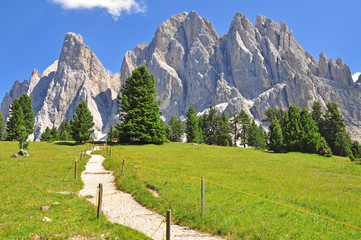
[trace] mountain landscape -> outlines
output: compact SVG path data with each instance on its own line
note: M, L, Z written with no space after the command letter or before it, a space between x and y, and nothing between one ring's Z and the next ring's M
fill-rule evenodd
M30 79L22 82L16 81L1 103L1 110L6 119L10 103L25 92L32 98L35 115L35 131L32 139L37 140L46 127L59 126L67 118L71 118L78 103L83 100L88 104L89 109L94 117L95 126L94 139L101 139L105 137L111 123L117 123L117 97L125 80L138 65L145 65L154 76L161 105L162 114L167 121L172 115L184 116L189 106L193 106L197 112L201 112L213 105L221 112L225 111L229 116L234 112L239 112L243 109L255 119L263 120L265 110L274 107L286 109L292 104L310 109L314 101L319 101L323 107L329 102L336 102L346 122L352 138L359 139L361 131L361 107L359 103L361 99L361 78L354 81L349 67L339 57L336 61L327 58L322 52L317 60L300 46L285 22L278 23L259 14L254 25L241 13L236 14L231 23L228 32L223 36L219 36L211 22L193 12L174 15L159 26L151 42L138 44L133 50L125 53L119 74L110 75L90 48L85 45L81 36L69 32L65 37L60 57L41 74L36 69L32 73Z

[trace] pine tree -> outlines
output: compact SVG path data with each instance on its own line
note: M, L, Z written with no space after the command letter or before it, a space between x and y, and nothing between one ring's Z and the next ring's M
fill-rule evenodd
M69 133L65 130L64 131L60 133L60 138L58 138L62 141L69 141L70 139Z
M265 148L267 145L267 136L265 131L262 125L260 124L258 127L257 125L254 120L253 120L249 128L248 141L248 145L253 147L260 148Z
M25 93L24 93L20 96L19 101L19 103L22 109L24 116L24 125L26 129L27 134L29 135L33 133L34 131L34 112L32 106L32 101L30 97Z
M324 126L325 122L324 121L322 107L320 103L321 102L315 101L312 107L312 113L311 111L312 119L315 121L317 125L319 130L318 130L323 137L325 132Z
M85 102L83 101L75 108L76 114L73 115L73 121L70 122L70 133L75 141L80 142L84 142L90 139L91 138L91 134L95 131L91 129L94 126L93 117L90 112Z
M266 118L262 120L262 122L271 124L272 121L276 119L277 119L280 125L282 126L283 124L284 117L287 113L281 109L275 108L270 108L266 110L265 113Z
M186 126L187 142L191 142L200 143L200 129L198 123L198 117L197 117L194 109L193 106L190 106L186 115Z
M239 135L239 131L238 126L240 122L239 114L233 113L232 116L231 124L232 128L232 132L234 135L233 146L236 147L236 145Z
M243 144L245 148L246 147L248 136L248 129L251 123L251 121L249 117L245 111L243 109L239 114L239 120L241 127L241 144Z
M116 138L114 128L112 124L111 124L109 129L108 136L108 140L111 141L115 138Z
M218 127L219 121L219 117L217 114L217 110L212 106L211 106L208 114L204 114L202 118L202 127L201 127L203 135L203 139L206 144L212 145L216 144L217 140L217 133L219 126Z
M269 149L272 150L277 153L284 152L283 138L282 131L281 127L277 119L274 119L269 127Z
M284 123L283 132L284 142L285 146L288 151L301 151L301 143L300 139L301 139L300 119L300 115L299 110L296 106L292 104L289 108L288 112L287 117L284 117Z
M4 118L0 110L0 140L4 140L5 134L5 132L6 126L4 122L5 122Z
M216 140L215 144L219 145L220 146L229 146L229 144L232 144L232 139L230 134L231 130L231 127L228 118L224 112L223 112L221 116L218 118L219 120L218 128L216 134Z
M51 130L52 140L54 141L58 141L60 137L58 129L54 126L53 127Z
M324 131L323 135L326 141L335 155L348 156L347 152L349 152L349 142L338 142L341 141L346 141L350 138L346 132L346 125L342 116L339 111L337 103L329 103L325 106L327 106L324 117Z
M21 130L20 129L21 126L24 125L24 114L22 109L20 105L19 99L15 99L11 104L10 106L9 115L9 119L8 119L6 132L8 141L17 140Z
M63 141L66 141L71 140L70 131L70 125L67 117L66 119L60 126L60 135L59 139Z
M183 124L180 118L174 116L173 115L168 123L168 127L170 131L170 136L169 140L173 142L180 142L183 134L184 130Z
M25 126L24 125L20 125L18 134L17 138L18 142L19 140L20 148L23 149L24 143L27 139L29 135Z
M41 135L41 139L40 137L41 141L53 142L51 141L53 141L51 131L49 127L48 126L42 134Z
M160 144L165 141L165 132L164 125L160 117L159 101L156 101L156 92L154 76L148 73L147 68L143 65L133 70L132 75L127 78L125 84L121 90L122 96L119 100L119 111L122 122L119 129L119 141L123 142L146 143L153 143Z
M354 141L351 143L351 147L350 148L352 153L355 158L361 158L361 147L358 141Z
M261 148L263 149L267 147L267 134L263 126L262 125L261 123L258 127L257 138L257 146L255 147Z

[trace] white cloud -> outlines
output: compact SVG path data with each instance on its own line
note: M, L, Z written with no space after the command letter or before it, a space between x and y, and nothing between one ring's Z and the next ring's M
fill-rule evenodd
M84 9L101 8L105 8L109 14L111 14L116 21L124 11L129 14L133 12L137 13L146 11L146 6L137 2L137 0L48 0L53 3L59 4L65 9Z
M354 73L352 76L354 82L356 82L361 74L360 72L356 72L358 73Z

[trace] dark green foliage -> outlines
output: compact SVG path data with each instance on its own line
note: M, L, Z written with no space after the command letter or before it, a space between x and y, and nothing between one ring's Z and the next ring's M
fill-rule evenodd
M284 144L286 148L287 151L300 151L302 150L301 143L301 137L300 114L298 109L295 105L291 105L289 108L287 116L288 117L284 116L284 126L282 127L284 140Z
M24 125L26 129L27 134L29 135L33 133L34 131L34 112L32 106L32 101L30 97L25 93L23 93L19 99L19 103L22 109L24 116Z
M85 102L83 101L78 104L75 110L76 112L77 113L73 115L73 121L70 122L70 133L75 141L80 142L84 142L91 139L91 133L95 132L91 128L94 126L93 117L90 112Z
M70 125L67 117L66 119L60 126L60 135L59 140L66 141L70 140L72 139L70 135Z
M5 121L3 116L0 110L0 140L4 140L5 134L6 125L5 125L4 121Z
M234 133L233 146L236 147L236 143L239 137L239 131L238 126L240 121L239 116L239 114L233 113L232 116L231 124L232 130L233 135Z
M241 144L243 144L245 148L246 147L248 136L248 129L251 123L251 121L249 117L245 111L243 109L239 114L239 122L241 126L241 136L240 134L241 140Z
M281 127L277 119L274 119L269 127L269 149L277 153L283 152L284 150L284 140Z
M7 127L6 132L7 132L7 136L6 140L10 141L14 140L18 140L18 138L21 132L20 127L24 125L24 114L22 109L20 105L19 99L15 99L11 104L10 106L9 115L9 119L7 123Z
M318 131L317 123L314 120L309 112L305 109L305 108L301 110L300 115L300 133L301 151L304 152L311 153L315 153L319 154L325 149L329 152L330 150L326 142L319 132Z
M358 141L352 141L350 149L352 153L355 158L361 158L361 147Z
M119 106L119 111L122 122L118 129L119 133L118 141L122 142L145 143L149 143L162 144L165 140L165 130L160 115L159 103L156 99L156 92L154 76L149 73L144 65L133 70L132 75L128 77L121 91L122 95L118 102Z
M184 132L184 127L182 122L180 118L174 116L173 115L168 123L166 133L167 131L167 137L170 141L175 142L180 142L181 140L181 138Z
M331 150L333 151L335 155L344 156L348 156L352 153L350 149L350 144L351 140L349 135L345 132L347 131L341 131L337 133L336 134L334 138L334 148Z
M108 140L111 141L115 138L116 138L116 137L113 125L111 124L109 129L108 136Z
M348 156L349 149L349 137L346 131L346 126L343 118L339 111L337 103L328 103L326 111L324 117L324 131L322 136L323 136L335 155ZM338 142L340 141L348 141L346 142Z
M283 123L284 115L287 114L286 112L281 109L275 108L270 108L266 110L265 113L266 118L261 121L270 124L276 118L282 127Z
M199 126L198 121L198 117L197 117L194 109L193 106L190 106L186 115L186 126L187 142L191 142L200 143L201 141L201 135Z
M260 124L258 127L257 125L254 120L253 120L248 130L249 134L248 135L248 145L253 147L260 148L265 148L267 145L267 136L265 131L262 125Z
M53 141L51 131L49 127L48 126L42 134L41 135L41 139L40 137L41 141L53 142L51 141Z
M232 140L230 135L231 127L228 119L224 111L220 117L218 117L219 125L216 135L216 145L225 146L230 146L228 145L232 143Z
M211 106L208 114L204 114L202 117L202 125L201 127L203 135L203 139L206 144L214 145L217 141L217 133L219 126L219 118L217 114L217 110L213 107Z
M319 133L320 132L322 136L323 135L324 129L324 121L322 109L321 104L317 101L315 101L312 107L312 113L311 111L312 118L316 123L319 129Z
M24 141L25 143L29 135L28 134L26 127L23 125L22 124L19 128L18 136L17 137L18 142L19 140L20 148L23 149Z
M54 125L53 128L51 130L52 140L54 141L58 141L60 139L60 135L58 130Z

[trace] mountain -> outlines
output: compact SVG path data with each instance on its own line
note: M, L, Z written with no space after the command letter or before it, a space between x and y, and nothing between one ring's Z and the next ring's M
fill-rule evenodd
M120 92L121 85L136 66L145 65L154 76L164 118L169 119L172 115L185 116L189 106L193 105L197 112L203 112L212 105L219 111L225 111L229 116L233 112L239 112L243 109L256 119L263 119L265 110L271 107L286 109L292 104L310 110L314 101L318 101L325 107L328 102L336 102L349 127L349 131L354 139L359 139L361 131L361 79L354 83L349 67L339 57L336 61L327 58L322 52L317 60L300 46L285 22L278 23L259 14L253 25L244 14L236 13L225 36L220 36L209 21L193 11L189 13L184 12L173 16L159 26L150 44L142 43L125 54L119 74L109 75L95 55L84 43L81 36L70 33L66 35L59 60L54 63L41 75L34 69L29 81L16 82L9 94L5 96L1 106L2 113L7 113L9 105L13 99L23 92L27 92L33 100L33 105L36 115L35 139L39 138L41 132L48 126L59 126L66 117L71 118L75 107L82 99L86 101L94 117L96 139L104 137L111 122L115 122L117 110L116 97Z
M1 104L1 111L7 116L9 106L13 99L18 98L24 91L30 96L35 114L35 130L34 135L30 138L38 139L47 126L51 127L54 126L59 127L63 121L67 118L71 119L75 111L75 107L83 100L87 103L88 107L94 118L95 126L94 138L99 139L104 137L117 111L117 104L116 99L120 89L120 85L119 74L110 75L104 68L99 60L93 52L83 42L82 36L72 33L68 33L65 38L59 59L50 66L40 75L38 71L34 69L29 81L24 81L23 83L15 82L9 94L6 95Z
M265 110L271 107L287 109L289 105L294 104L301 108L305 107L310 110L314 101L319 101L324 107L329 102L336 102L349 127L350 132L353 138L357 138L361 132L361 107L359 103L361 99L361 87L353 82L349 67L339 58L335 61L331 59L327 59L325 53L320 53L318 62L309 52L303 50L284 21L279 24L271 19L258 15L254 26L242 13L237 13L232 21L228 32L223 36L219 36L211 23L206 19L199 16L195 11L188 13L181 13L173 16L159 26L152 41L148 45L144 43L137 45L134 50L126 53L122 64L120 76L122 82L137 65L145 64L150 72L154 75L164 117L169 119L171 115L181 116L185 114L189 106L193 105L196 111L200 112L212 105L218 106L229 114L245 109L257 119L263 119Z

